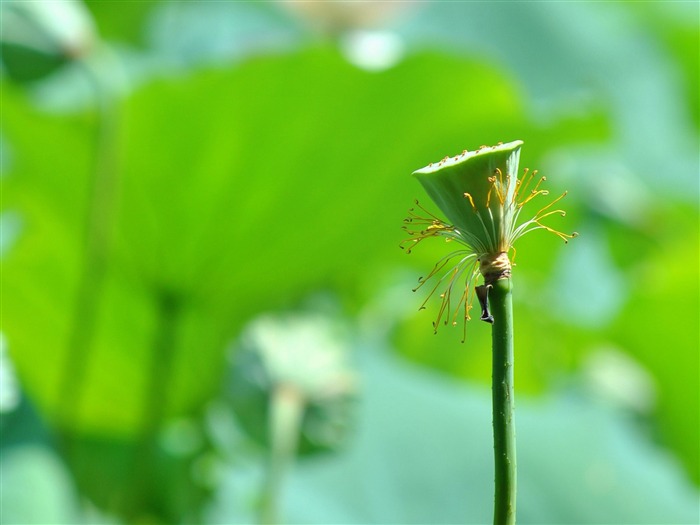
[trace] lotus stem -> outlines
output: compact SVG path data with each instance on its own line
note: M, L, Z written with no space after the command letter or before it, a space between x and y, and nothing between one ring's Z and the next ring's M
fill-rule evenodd
M492 372L492 397L495 477L494 525L510 525L515 524L517 475L514 409L514 389L513 372L514 358L512 292L512 282L510 278L500 278L493 282L489 295L489 302L493 318L492 331L492 349L493 353Z

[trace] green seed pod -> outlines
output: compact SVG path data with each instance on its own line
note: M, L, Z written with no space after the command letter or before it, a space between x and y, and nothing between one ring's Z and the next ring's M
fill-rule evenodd
M535 197L548 195L549 191L540 188L546 177L537 177L537 171L523 170L522 178L517 178L521 140L491 147L483 146L474 152L464 151L459 155L446 158L412 173L450 222L445 221L433 214L416 201L416 208L411 208L403 228L410 237L400 244L409 253L419 243L427 238L439 237L457 244L457 248L439 260L427 276L420 278L416 291L433 278L438 279L421 308L434 293L440 294L441 306L433 325L435 332L440 324L457 324L458 316L468 321L475 289L475 282L479 274L484 277L486 287L482 290L485 294L490 286L500 279L509 279L511 272L510 254L517 239L534 230L542 229L553 233L566 242L577 234L567 234L547 226L542 220L552 215L565 215L565 210L551 208L565 196L566 192L545 205L524 220L519 220L522 211ZM483 309L482 320L490 320L487 309Z
M447 157L438 163L429 165L413 173L425 189L428 194L456 229L475 250L482 253L500 253L508 250L506 233L513 223L517 206L512 206L518 183L517 177L520 151L522 140L512 142L491 147L484 147L472 152L465 151L456 157Z

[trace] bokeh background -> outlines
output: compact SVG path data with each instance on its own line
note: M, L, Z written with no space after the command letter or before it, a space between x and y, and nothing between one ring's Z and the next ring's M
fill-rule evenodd
M406 209L425 195L409 173L437 159L485 144L522 139L521 167L539 168L554 195L568 189L566 217L553 219L552 226L581 235L569 244L540 231L519 241L515 268L516 362L520 524L699 523L699 160L699 5L694 2L371 2L9 1L2 1L1 225L2 313L0 364L0 517L3 524L236 523L489 523L492 495L489 326L472 320L463 345L460 326L431 333L436 304L418 312L423 296L410 290L446 250L442 243L425 243L408 256L398 248Z

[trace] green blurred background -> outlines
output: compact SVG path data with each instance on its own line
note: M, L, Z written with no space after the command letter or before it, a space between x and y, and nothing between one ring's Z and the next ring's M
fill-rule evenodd
M1 223L2 313L0 363L0 521L4 524L191 523L488 523L492 498L489 326L471 320L465 345L459 328L431 333L436 304L418 312L423 296L410 290L446 249L427 242L408 256L398 249L407 208L424 196L410 172L444 156L500 141L525 140L520 163L547 176L553 195L568 189L567 216L551 225L581 235L568 245L540 231L519 241L515 272L516 370L520 524L618 523L698 523L699 421L699 5L693 2L214 2L154 1L6 2L2 3Z

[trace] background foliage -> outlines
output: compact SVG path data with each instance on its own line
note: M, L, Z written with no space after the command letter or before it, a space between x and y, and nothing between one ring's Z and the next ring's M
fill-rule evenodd
M700 481L698 166L698 5L684 2L576 3L526 2L504 3L39 2L2 4L2 162L2 302L0 507L3 523L250 523L264 500L276 384L292 382L305 393L299 458L284 476L280 520L292 523L488 523L491 495L488 327L472 321L463 346L458 329L432 334L430 312L417 312L422 299L410 291L444 247L425 245L407 257L397 249L405 211L422 192L408 173L448 154L500 141L525 140L522 162L548 176L552 194L569 189L561 228L581 235L566 247L548 235L532 234L518 244L515 279L521 523L698 523L697 485ZM262 330L276 342L260 356L242 359L247 325L263 314L286 320ZM284 336L308 316L333 335ZM328 361L336 345L349 361Z

